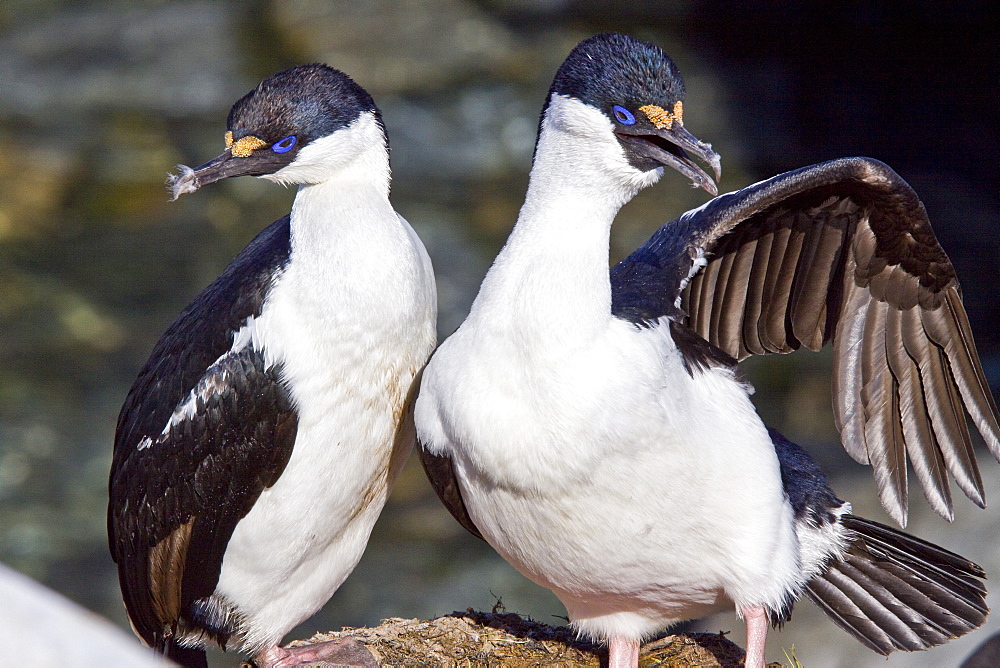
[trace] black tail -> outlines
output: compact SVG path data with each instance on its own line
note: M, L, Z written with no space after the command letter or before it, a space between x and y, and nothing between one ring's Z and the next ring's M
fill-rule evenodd
M896 650L913 651L934 647L972 631L984 623L988 613L983 568L957 554L879 523L845 513L839 519L854 537L842 560L832 560L826 571L814 577L806 586L806 593L834 622L875 652L886 655Z

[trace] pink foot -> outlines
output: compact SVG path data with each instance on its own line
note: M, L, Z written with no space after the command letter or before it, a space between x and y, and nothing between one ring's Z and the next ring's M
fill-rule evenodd
M765 649L768 621L764 608L760 606L740 608L739 612L747 625L747 641L745 661L745 668L765 668Z
M322 668L329 666L347 666L365 668L378 668L378 663L365 645L350 637L310 645L285 648L275 646L263 651L255 657L255 662L259 668L288 668L307 665Z
M639 655L640 645L638 640L632 640L618 636L612 636L608 642L608 668L637 668Z

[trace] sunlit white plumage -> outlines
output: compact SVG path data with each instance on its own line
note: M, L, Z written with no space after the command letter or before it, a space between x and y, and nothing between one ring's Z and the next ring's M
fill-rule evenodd
M526 201L514 231L490 271L465 323L438 349L424 376L416 409L421 441L431 453L452 457L471 518L502 556L531 578L554 591L565 604L575 627L592 637L645 636L676 621L700 617L723 608L767 601L779 608L787 590L801 585L789 504L785 501L772 442L749 401L746 387L726 368L690 376L664 321L645 331L612 316L607 245L614 214L642 187L658 179L663 169L641 174L628 164L604 115L578 100L554 95L544 118ZM726 491L703 500L695 522L662 520L690 515L705 486ZM727 536L726 545L715 544L714 537L734 530L745 536ZM674 543L689 546L682 554L662 549ZM611 547L629 539L629 551ZM643 612L632 610L642 599Z
M239 609L255 611L250 616L262 629L248 644L267 646L280 641L274 629L290 629L319 609L352 571L363 553L369 534L413 441L412 430L398 424L411 382L434 346L435 299L429 258L388 202L385 163L365 170L363 152L359 162L344 161L338 171L315 184L301 186L291 212L291 258L255 322L251 345L282 362L283 376L298 412L298 432L290 460L275 485L265 490L232 535L217 590ZM367 117L360 145L380 147L369 135L376 129L372 117ZM335 135L311 144L352 144ZM322 177L318 166L299 174ZM354 125L346 132L362 134ZM358 439L365 447L350 447Z
M435 353L425 370L415 413L422 460L435 489L455 517L530 579L552 590L565 605L573 627L608 644L611 668L636 667L640 641L676 622L735 607L748 627L747 667L762 668L767 624L786 621L796 598L805 592L859 640L880 653L928 648L976 628L986 618L981 569L956 555L850 513L850 505L836 498L815 462L800 448L764 426L749 399L750 388L735 373L736 356L752 345L777 353L800 344L756 335L758 324L743 317L755 307L763 322L792 295L787 331L804 337L813 322L821 345L834 327L823 322L828 309L835 325L842 277L846 298L861 304L881 287L861 276L853 286L854 257L848 258L845 273L822 273L826 256L847 257L834 243L851 244L831 234L807 239L821 249L800 261L766 225L801 216L838 229L868 229L869 217L896 215L925 241L923 211L907 186L882 164L860 158L818 165L721 197L662 228L649 242L609 272L609 233L619 208L671 166L714 195L713 180L686 156L692 154L718 170L718 155L687 132L678 113L684 90L674 64L657 47L620 35L600 35L577 46L557 73L542 116L528 191L516 225L485 279L466 321ZM957 283L932 234L920 256L937 261L927 277L905 275L927 291L926 304L949 298ZM715 256L726 257L725 234L743 221L734 239L748 238L757 246L720 269ZM967 410L998 432L989 396L962 392ZM875 457L890 447L872 427L867 446L880 477L885 465ZM973 349L953 353L972 377L979 367ZM866 350L858 378L878 367L878 357ZM905 332L909 345L932 345L927 335ZM754 248L774 249L770 267ZM776 294L783 281L801 275L787 292ZM693 328L701 316L713 326L708 331ZM824 309L809 321L808 302ZM764 305L750 303L748 282ZM951 469L958 478L973 479L971 471ZM883 263L863 271L896 271ZM734 319L738 350L729 342ZM956 329L965 316L952 309ZM904 257L908 271L924 271Z
M248 174L299 187L289 216L264 230L182 314L161 338L121 410L112 472L108 527L128 612L137 632L146 642L186 666L205 666L204 644L210 641L251 654L258 666L291 666L320 661L369 664L373 659L358 645L330 643L309 648L283 649L277 646L286 633L317 611L328 600L359 562L371 530L415 440L412 419L413 382L435 345L436 292L429 257L411 227L390 204L388 148L379 113L370 97L343 73L317 64L277 73L237 103L230 114L226 153L194 170L183 168L170 184L175 197L221 178Z

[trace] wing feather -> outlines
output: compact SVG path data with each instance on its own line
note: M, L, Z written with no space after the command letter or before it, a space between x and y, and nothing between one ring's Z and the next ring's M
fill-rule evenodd
M234 350L233 336L249 318L260 314L264 298L289 256L289 222L287 217L268 227L186 308L158 341L127 397L119 416L109 487L108 527L110 552L117 564L126 609L135 629L149 645L163 650L184 622L193 601L211 595L217 583L226 545L238 521L248 512L264 488L274 484L289 459L297 430L297 415L280 375L280 364L267 364L262 353L249 345Z
M725 303L731 282L735 282L732 277L735 253L730 252L721 255L718 272L715 278L713 294L713 303ZM727 314L727 309L712 309L710 320L710 340L717 341L719 346L726 350L732 350L725 347L726 337L722 335L723 322Z
M841 439L847 452L859 463L870 464L870 459L865 444L864 431L865 415L857 399L860 395L862 384L862 350L868 312L867 306L868 302L867 294L851 282L847 289L847 298L844 312L846 316L839 319L833 340L834 356L840 362L832 366L833 403L835 424L841 433Z
M906 452L899 416L898 385L889 368L885 353L886 308L880 302L870 302L865 324L862 354L862 376L861 399L865 415L864 430L864 439L873 467L880 500L889 513L902 527L906 525L907 489Z
M795 349L787 345L785 321L787 305L787 297L791 287L787 274L794 265L785 263L794 254L797 260L797 246L791 240L793 230L783 214L779 219L772 240L767 275L765 279L761 318L758 324L758 333L768 352L790 352ZM786 289L785 293L786 301L781 301L781 291L783 280Z
M956 288L946 291L944 308L925 312L925 329L932 341L943 348L966 409L981 433L994 456L1000 458L1000 425L998 421L997 408L979 361L968 320Z
M676 295L683 310L643 311L646 320L665 315L680 321L711 344L740 359L752 354L789 352L803 346L814 350L832 342L834 419L846 450L859 462L872 464L883 505L901 524L906 520L908 458L934 510L950 519L952 504L946 471L951 472L963 492L979 505L984 502L982 484L965 421L967 413L996 458L1000 459L1000 419L977 354L953 267L938 243L920 201L910 187L886 165L868 158L848 158L802 168L717 198L661 227L645 245L612 269L613 313L624 314L637 291L628 278L642 268L648 286L652 272L662 277L656 287L667 292L662 302L672 304ZM691 278L692 258L703 256L707 263Z
M976 461L962 403L942 349L928 339L924 332L920 314L913 309L904 312L904 324L902 328L903 342L908 354L917 361L922 384L930 390L924 393L933 431L949 469L962 491L980 507L985 507L985 501L983 484Z
M724 310L719 323L719 339L724 344L720 346L725 350L735 350L737 358L746 357L749 353L742 336L745 310L757 244L755 239L751 239L738 245L732 254L733 262L723 298L726 303L739 305L738 307Z
M828 203L832 210L826 215L822 215L822 210L810 212L816 217L801 216L804 225L809 225L809 251L800 260L798 271L800 278L797 282L791 311L793 315L792 331L795 337L811 350L819 350L825 342L828 297L835 280L848 229L848 215L842 213L851 200L842 200Z
M906 352L902 329L905 310L886 309L886 328L884 337L890 370L897 383L897 400L900 406L901 425L907 453L914 471L924 490L926 498L936 512L949 520L953 519L952 502L946 468L939 444L934 434L925 403L918 369L914 361Z
M742 327L742 342L746 352L741 354L741 359L743 354L764 354L768 352L758 328L764 302L765 286L774 234L773 221L769 219L761 225L761 234L754 242L753 266L744 303L744 313Z
M712 260L697 276L698 280L698 311L691 312L696 314L693 319L696 323L695 330L699 332L709 332L713 307L715 287L721 264Z

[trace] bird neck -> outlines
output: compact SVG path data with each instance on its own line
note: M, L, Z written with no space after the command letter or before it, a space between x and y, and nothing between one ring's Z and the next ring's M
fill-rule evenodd
M471 315L488 314L488 321L513 330L531 328L530 339L540 341L553 336L572 335L585 337L596 328L605 326L610 315L609 248L610 229L617 212L637 191L600 169L601 156L593 154L608 149L589 146L573 134L543 122L525 201L514 229L486 278ZM523 331L512 332L522 341L526 338Z
M291 256L282 281L297 313L306 321L322 323L323 336L341 336L344 331L363 332L363 347L390 340L400 345L424 336L424 323L433 323L434 299L433 276L423 248L410 227L394 210L383 187L371 180L357 179L330 179L321 183L300 186L291 213Z
M389 172L385 152L381 150L382 160L378 160L377 152L372 156L359 156L350 169L339 170L320 182L300 185L291 209L291 249L294 260L314 267L314 272L335 273L341 276L363 276L381 266L407 241L406 232L388 197L388 182L381 177Z

